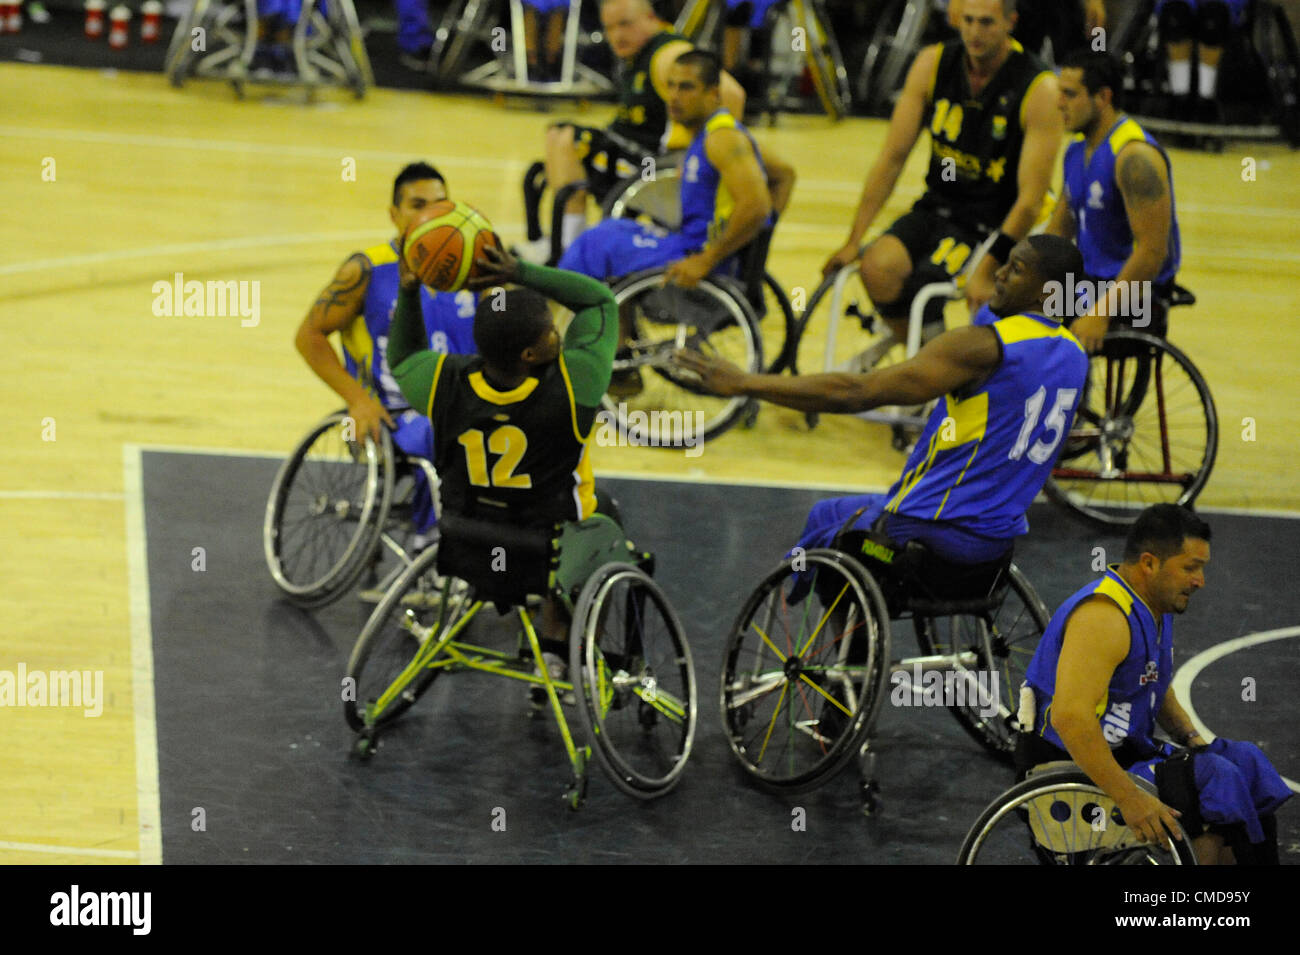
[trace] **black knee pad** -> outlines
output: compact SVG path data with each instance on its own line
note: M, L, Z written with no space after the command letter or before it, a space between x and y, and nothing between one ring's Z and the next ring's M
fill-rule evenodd
M903 320L910 318L912 303L921 289L928 284L949 281L949 276L939 270L922 267L914 269L904 281L902 289L898 297L890 303L874 303L878 312L886 319ZM923 324L928 325L943 322L943 312L947 301L945 297L932 298L925 308Z
M1158 29L1161 40L1166 43L1176 43L1192 40L1196 18L1190 6L1181 0L1174 0L1165 5L1161 10L1158 21Z
M1201 44L1212 47L1222 47L1230 30L1231 18L1230 11L1225 3L1212 1L1199 3L1196 14L1198 39Z

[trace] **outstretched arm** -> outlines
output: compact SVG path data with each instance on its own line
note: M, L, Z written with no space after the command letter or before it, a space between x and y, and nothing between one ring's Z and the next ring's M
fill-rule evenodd
M966 384L982 379L1001 362L1001 347L996 332L986 326L967 326L946 332L925 345L914 357L899 364L865 374L837 373L803 376L745 373L732 364L691 351L678 351L676 362L699 375L704 389L723 396L742 395L754 397L798 410L854 413L892 404L917 404L938 398Z

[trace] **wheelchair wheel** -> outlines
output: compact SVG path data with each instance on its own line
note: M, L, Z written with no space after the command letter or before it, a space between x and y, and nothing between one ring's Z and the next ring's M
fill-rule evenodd
M354 731L383 727L398 718L428 689L442 668L425 668L414 674L403 675L424 643L456 625L467 611L471 601L462 582L443 579L435 574L436 545L424 550L393 584L370 615L355 644L348 663L347 676L353 681L344 700L344 717Z
M304 439L278 471L268 499L264 524L264 553L274 581L291 600L304 607L321 606L337 598L361 576L385 526L393 491L394 457L390 434L383 429L378 446L367 436L363 445L349 438L346 410L327 416Z
M1171 851L1138 842L1124 822L1114 802L1081 771L1047 771L1026 779L999 797L985 809L965 837L956 862L960 865L1044 864L1049 865L1149 865L1156 864L1191 865L1197 864L1187 834L1178 826L1179 839L1171 839ZM1139 778L1138 784L1154 795L1154 788Z
M447 9L435 33L430 56L430 69L440 85L454 84L465 70L469 55L475 45L485 34L493 14L490 3L485 0L455 0Z
M859 100L865 104L872 115L888 116L892 109L895 96L901 88L909 66L918 51L931 14L932 3L928 0L893 0L884 10L872 35L859 76Z
M814 291L796 325L791 369L794 374L816 374L832 370L863 372L901 361L905 358L906 344L895 339L886 324L874 315L874 309L855 264L845 267L841 287L841 313L834 329L834 342L828 345L832 332L834 293L840 272L829 276Z
M763 294L762 308L758 323L763 343L763 354L769 359L765 371L772 375L794 365L793 351L798 337L798 323L789 299L784 290L770 273L765 272L762 280Z
M839 48L820 0L804 0L801 4L807 40L806 56L814 86L824 109L832 121L838 121L850 112L851 104L851 93L847 73Z
M736 423L750 400L743 397L716 397L701 390L693 373L679 368L672 362L672 354L681 347L724 358L753 373L763 370L762 339L748 302L734 285L718 277L705 279L693 290L663 284L661 269L632 274L615 285L612 291L625 319L626 338L615 357L612 386L603 403L629 444L681 448L716 437Z
M1262 63L1273 103L1275 116L1285 138L1292 147L1300 146L1300 59L1295 38L1283 9L1277 4L1260 4L1260 15L1256 17L1254 46Z
M653 178L647 179L637 176L614 188L602 202L602 210L605 218L627 218L636 220L671 231L677 231L681 228L680 185L677 166L663 164L664 157L657 157Z
M972 662L964 668L976 681L967 685L963 703L948 708L972 737L1009 764L1013 757L1018 729L1019 692L1029 663L1051 617L1047 609L1020 570L1012 564L1006 586L994 609L984 614L966 614L935 618L914 617L914 624L922 654L970 654Z
M633 797L649 800L665 794L679 783L692 748L697 718L697 692L692 658L681 624L659 586L637 566L613 562L600 568L584 585L575 607L570 640L570 671L574 678L579 713L600 763L618 788Z
M842 770L867 737L886 692L890 655L889 621L884 599L871 575L851 557L830 549L813 549L781 563L749 596L728 637L721 681L721 715L728 742L745 771L766 789L795 792L824 784ZM804 585L797 579L805 573L810 580ZM802 574L793 569L798 560Z
M1113 527L1128 527L1145 507L1158 503L1175 503L1191 507L1208 480L1217 453L1218 425L1212 394L1198 370L1182 352L1163 339L1140 332L1125 330L1108 333L1101 354L1092 357L1087 386L1053 472L1045 487L1048 497L1098 524Z

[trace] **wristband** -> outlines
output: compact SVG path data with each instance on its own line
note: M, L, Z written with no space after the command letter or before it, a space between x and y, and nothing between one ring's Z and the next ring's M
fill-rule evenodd
M1006 263L1017 241L1000 229L995 235L996 237L989 248L988 254L1002 264Z

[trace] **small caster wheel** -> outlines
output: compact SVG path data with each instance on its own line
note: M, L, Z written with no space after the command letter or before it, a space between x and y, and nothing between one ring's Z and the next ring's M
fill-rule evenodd
M748 430L754 428L757 422L760 408L757 402L751 401L747 405L743 413L742 422L743 427Z
M820 418L820 413L816 412L807 412L804 416L810 430L814 429L818 426Z
M363 731L357 738L353 746L353 752L358 759L365 761L370 759L378 747L378 739L371 731Z
M862 789L862 805L861 810L863 815L869 817L874 815L878 807L878 787L875 781L871 780L863 784Z

